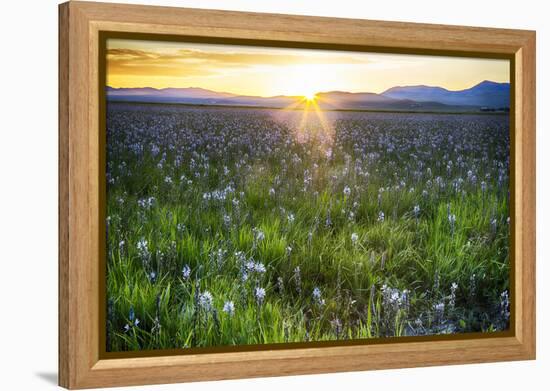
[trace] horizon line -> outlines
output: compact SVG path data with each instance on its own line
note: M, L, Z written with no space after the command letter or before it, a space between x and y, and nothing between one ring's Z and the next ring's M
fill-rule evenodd
M458 92L470 89L487 82L501 85L506 84L511 85L510 81L506 82L498 82L491 80L485 79L477 83L476 83L469 87L456 90L452 90L441 86L424 84L402 85L395 85L379 93L366 91L357 91L357 92L342 90L319 91L314 94L315 95L341 92L339 93L360 94L370 94L381 95L394 88L420 87L435 88L440 88L450 92ZM104 87L118 90L127 89L152 89L157 91L161 91L169 89L183 90L188 89L198 89L221 94L228 94L233 95L236 97L253 97L266 98L289 97L303 97L303 95L286 95L282 94L276 95L249 95L231 92L229 91L219 91L197 86L181 87L171 87L157 88L149 86L131 87L115 87L108 85Z

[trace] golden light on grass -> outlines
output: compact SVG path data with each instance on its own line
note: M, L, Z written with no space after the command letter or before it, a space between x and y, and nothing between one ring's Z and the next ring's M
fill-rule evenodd
M288 110L293 110L297 108L301 109L302 113L299 125L295 128L295 139L300 143L311 142L321 149L322 153L325 153L327 149L331 148L334 141L334 130L331 122L321 108L318 103L321 99L314 92L310 94L303 93L303 98L298 104L294 104L284 108Z

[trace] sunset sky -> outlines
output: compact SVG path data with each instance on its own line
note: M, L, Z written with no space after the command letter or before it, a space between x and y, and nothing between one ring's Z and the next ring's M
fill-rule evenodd
M481 59L366 53L301 49L292 49L184 43L109 39L107 43L107 85L113 87L150 87L157 88L178 87L199 87L220 92L227 92L242 95L268 96L283 95L309 95L319 92L336 90L354 92L372 92L379 93L393 86L422 85L440 86L452 90L458 90L468 88L484 80L509 83L509 62L505 60Z

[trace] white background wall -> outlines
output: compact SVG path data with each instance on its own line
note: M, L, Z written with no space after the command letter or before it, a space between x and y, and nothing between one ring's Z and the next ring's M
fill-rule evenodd
M27 0L23 1L7 1L2 4L0 74L0 174L0 359L1 363L0 390L38 390L55 388L57 372L57 7L57 0ZM146 1L132 0L136 3L341 17L530 29L537 30L537 99L538 103L537 128L537 264L537 292L538 360L534 362L520 362L308 376L157 386L156 390L213 390L221 387L225 390L336 389L405 390L489 390L548 389L550 366L548 285L548 268L546 264L549 254L548 232L550 189L548 183L550 160L549 115L549 45L548 12L544 12L545 1L527 0L510 2L490 0L437 1L409 0L392 1L340 0L326 1L268 0L166 0Z

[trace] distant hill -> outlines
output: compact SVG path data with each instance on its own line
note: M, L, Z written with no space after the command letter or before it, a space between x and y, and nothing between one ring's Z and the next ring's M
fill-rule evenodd
M137 88L117 88L107 87L107 93L108 97L140 97L152 99L214 99L225 98L235 96L234 94L210 91L206 89L193 87L189 88L171 88L157 89L149 87Z
M422 85L418 86L392 87L381 94L387 97L397 99L409 99L419 102L434 101L449 105L467 105L493 108L510 107L510 83L498 83L490 81L484 81L468 89L453 91L440 87L426 86Z
M394 87L380 94L365 92L354 93L343 91L334 91L316 93L316 104L322 109L351 110L427 111L478 111L482 108L498 108L509 107L510 87L508 83L498 83L485 81L471 88L459 91L451 91L440 87L420 86ZM128 101L137 102L243 106L283 108L287 107L302 108L309 104L300 96L276 96L270 97L244 96L198 88L173 88L157 89L148 87L140 88L117 88L107 87L106 92L108 101Z
M353 93L338 91L330 91L316 94L316 100L319 106L323 109L350 109L381 110L422 111L454 111L467 109L464 107L456 107L436 102L418 102L407 99L397 99L374 93Z

